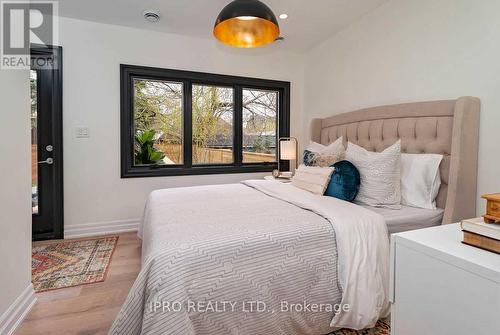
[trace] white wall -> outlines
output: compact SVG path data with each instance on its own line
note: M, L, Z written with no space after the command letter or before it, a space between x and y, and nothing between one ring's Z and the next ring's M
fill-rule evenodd
M464 95L478 96L482 101L479 161L478 194L500 191L498 134L500 126L500 21L497 16L500 11L500 0L391 0L338 34L330 38L307 54L305 106L303 135L307 134L307 126L312 117L322 117L365 107L403 102L457 98ZM484 201L478 201L478 213L484 212Z
M65 228L68 233L93 222L103 226L107 221L136 220L140 218L147 195L153 189L194 185L235 182L264 174L192 176L157 178L120 179L119 86L119 63L265 78L292 81L291 134L301 133L302 88L304 75L302 56L281 50L276 46L252 50L238 50L222 46L210 39L202 39L102 24L65 18L60 19L60 43L63 47L63 88L64 138ZM89 126L91 138L78 140L75 136L76 126Z
M29 88L29 72L22 70L0 70L0 167L0 317L14 301L31 283L31 182L30 111Z

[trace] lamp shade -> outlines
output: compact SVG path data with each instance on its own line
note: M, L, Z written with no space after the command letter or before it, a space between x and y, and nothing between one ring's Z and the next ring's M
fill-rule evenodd
M252 48L262 46L274 42L279 36L280 31L277 19L272 11L267 5L257 0L235 0L222 9L216 20L213 32L214 36L221 42L234 47L245 48Z
M284 141L280 141L280 159L283 160L295 160L296 158L296 143L292 140L282 140Z

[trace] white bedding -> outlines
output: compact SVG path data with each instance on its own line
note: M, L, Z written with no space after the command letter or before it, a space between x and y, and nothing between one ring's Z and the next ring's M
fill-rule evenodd
M444 210L439 208L437 209L427 209L405 206L403 205L401 209L393 209L376 207L366 206L362 206L383 216L387 225L389 234L430 227L440 225L442 221Z
M237 184L170 189L152 192L148 200L139 234L143 240L143 267L111 329L109 334L221 334L305 334L322 335L338 327L358 329L372 327L378 319L387 316L389 309L388 295L389 247L387 230L383 217L360 206L329 197L317 196L288 184L259 180ZM179 312L159 313L151 308L151 303L169 301L226 300L230 301L261 300L274 308L282 301L338 304L349 305L350 310L337 313L284 312L254 313L199 313L183 309Z
M387 316L389 312L388 292L389 270L389 246L387 236L388 232L384 219L380 215L374 216L362 207L349 202L300 190L292 185L258 180L242 182L267 194L294 204L302 208L311 210L327 219L333 225L336 235L338 251L339 277L343 289L342 304L348 304L352 307L349 313L339 313L332 319L331 326L358 329L362 329L373 326L379 318Z

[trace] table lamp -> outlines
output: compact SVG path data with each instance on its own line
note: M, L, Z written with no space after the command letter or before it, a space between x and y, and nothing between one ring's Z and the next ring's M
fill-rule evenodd
M294 175L292 171L280 171L280 161L282 160L295 161L294 168L295 170L298 165L298 142L297 138L293 137L283 137L278 139L279 145L279 153L278 166L278 170L273 171L273 175L278 178L290 178Z

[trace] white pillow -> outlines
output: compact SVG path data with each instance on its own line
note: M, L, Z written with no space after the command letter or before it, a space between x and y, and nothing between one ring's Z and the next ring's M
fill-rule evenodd
M442 155L434 154L401 154L401 204L409 206L430 209L437 209L435 200L439 191L441 183L440 172L439 167L443 157Z
M356 166L360 173L360 189L355 200L363 204L378 207L385 207L395 209L401 209L401 143L399 139L395 144L386 149L382 153L371 152L359 146L349 142L346 153L346 159Z
M292 179L292 185L297 187L308 191L318 195L323 195L329 183L334 168L330 167L324 167L306 166L301 164L296 171Z
M316 142L311 141L310 144L304 149L316 153L318 153L324 155L329 155L336 154L340 152L344 152L345 150L343 143L343 137L340 137L335 141L327 146L324 145Z
M327 146L315 142L311 142L304 152L303 157L303 161L305 165L310 166L315 166L326 167L331 166L337 162L341 160L345 159L345 149L343 143L343 138L341 137L335 141Z

